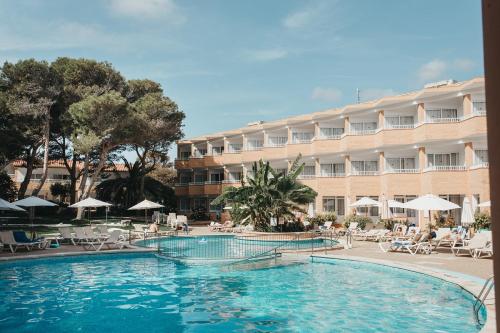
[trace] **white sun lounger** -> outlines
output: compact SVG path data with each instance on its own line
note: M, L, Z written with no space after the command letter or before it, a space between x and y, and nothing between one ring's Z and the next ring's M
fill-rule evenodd
M379 243L379 246L382 251L386 253L389 252L395 252L399 251L408 252L413 255L417 253L432 254L432 247L428 239L429 235L426 234L415 240L416 235L413 239L408 240L402 239L396 239L389 242Z
M0 234L0 241L3 245L7 245L10 249L12 253L16 253L17 249L23 247L30 251L36 246L39 246L44 243L39 241L27 242L17 242L14 237L13 231L1 231Z
M109 250L110 249L112 245L113 246L117 248L122 249L129 246L127 242L126 242L121 230L116 230L112 231L107 239L98 240L86 242L83 247L88 246L92 248L97 251L100 251L105 244Z
M482 249L487 247L488 243L488 236L482 233L476 233L474 237L469 240L464 240L461 245L454 245L451 249L455 256L458 256L462 250L463 251L467 252L474 258L476 258L477 252L476 250Z

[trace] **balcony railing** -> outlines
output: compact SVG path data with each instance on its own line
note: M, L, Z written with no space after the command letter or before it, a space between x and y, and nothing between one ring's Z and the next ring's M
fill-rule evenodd
M269 148L276 148L285 147L286 143L268 143L264 145L264 147Z
M245 150L246 151L255 151L262 150L263 148L263 146L247 146Z
M473 114L483 116L487 115L486 114L486 102L473 102Z
M205 183L205 181L192 181L194 182L189 182L189 185L204 185Z
M379 172L377 171L361 171L353 170L350 175L355 176L375 176L379 174Z
M424 171L464 171L466 170L466 166L464 165L451 165L447 166L430 166L425 168Z
M184 187L189 185L189 182L184 182L186 183L177 183L176 182L175 187Z
M364 130L352 130L348 133L351 135L368 135L375 134L377 131L377 129L368 129Z
M207 185L218 185L222 183L222 181L205 181L204 184Z
M392 174L403 174L414 173L418 173L419 171L419 169L387 169L386 168L385 173Z
M239 179L226 179L228 180L223 180L222 183L226 184L235 183L239 183L242 181Z
M338 140L342 138L343 134L332 134L330 135L320 134L319 138L321 139L334 140Z
M471 166L472 169L483 168L489 168L489 163L487 162L484 162L480 163L476 163Z
M385 129L412 129L416 127L416 124L385 124Z
M304 174L306 175L302 174L300 175L299 175L298 179L312 179L316 177L316 175Z
M292 142L294 144L301 144L310 143L312 142L312 138L310 139L293 139Z
M427 119L426 117L425 123L449 123L460 122L462 119L458 117L444 118L432 118L428 117Z

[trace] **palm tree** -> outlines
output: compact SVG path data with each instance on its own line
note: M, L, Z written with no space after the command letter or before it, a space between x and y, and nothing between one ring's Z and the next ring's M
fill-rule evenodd
M292 165L288 173L276 172L268 163L261 160L253 165L253 177L248 177L248 184L242 182L242 187L229 187L219 196L211 204L231 204L233 208L238 210L237 215L242 216L249 217L248 220L254 224L256 229L266 231L270 230L270 221L271 217L280 218L292 218L296 211L305 213L304 206L314 201L317 194L314 190L309 187L298 182L297 179L304 167L304 163L300 163L300 154Z

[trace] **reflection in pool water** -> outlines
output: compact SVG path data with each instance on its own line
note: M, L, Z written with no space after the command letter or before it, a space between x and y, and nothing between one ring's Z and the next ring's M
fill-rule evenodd
M425 275L377 265L346 261L310 262L277 266L249 270L247 266L188 265L147 254L128 255L120 254L23 261L0 264L0 332L71 332L75 331L92 332L290 332L478 332L472 311L473 297L457 286Z

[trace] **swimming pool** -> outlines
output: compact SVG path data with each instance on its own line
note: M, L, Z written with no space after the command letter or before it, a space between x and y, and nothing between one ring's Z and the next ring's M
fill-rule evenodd
M245 236L223 235L218 235L191 237L170 237L142 240L137 242L136 245L148 247L159 248L160 252L169 257L178 258L201 259L241 259L258 256L271 252L275 249L281 250L315 250L326 247L331 247L338 244L337 240L319 235L301 233L291 234L268 234Z
M105 254L101 255L18 261L0 264L0 332L133 332L383 332L479 332L472 311L473 296L456 285L429 276L379 265L341 260L329 260L325 262L283 262L259 269L251 269L247 266L188 265L149 254Z

